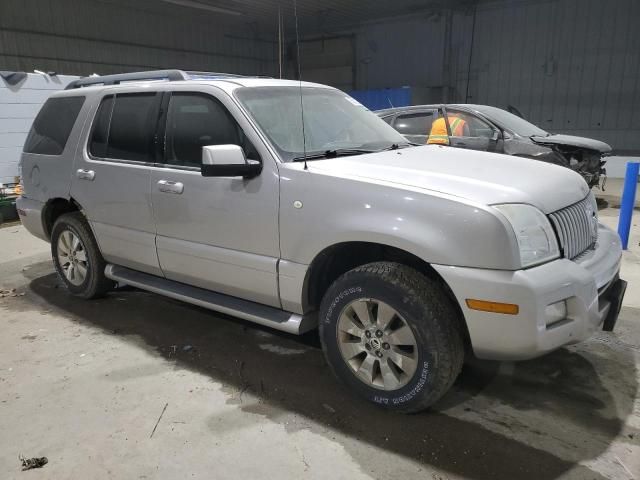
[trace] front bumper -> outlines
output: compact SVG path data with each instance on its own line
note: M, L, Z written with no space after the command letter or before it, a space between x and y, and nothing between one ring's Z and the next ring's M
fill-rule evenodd
M504 360L523 360L539 356L563 346L585 340L600 328L613 329L621 306L627 283L618 278L622 251L618 235L603 225L599 225L599 241L594 250L588 251L577 260L559 259L537 267L515 271L492 270L433 265L453 291L464 314L475 356L483 359ZM498 314L473 310L466 305L466 299L479 299L519 305L519 312L515 315ZM566 302L566 318L550 322L547 307L562 301Z

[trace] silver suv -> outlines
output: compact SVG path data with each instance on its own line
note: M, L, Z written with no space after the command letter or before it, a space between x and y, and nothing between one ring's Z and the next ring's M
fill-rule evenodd
M627 284L618 277L622 249L617 235L598 222L595 200L581 176L563 167L489 153L434 146L413 147L395 130L342 91L318 84L217 74L196 74L170 70L80 79L47 101L34 123L21 159L25 193L17 202L23 224L32 234L51 242L54 266L70 293L86 299L105 295L116 283L127 284L295 334L318 328L328 363L339 378L358 394L384 407L411 413L429 406L447 391L461 370L466 351L485 359L527 359L585 339L598 328L613 329Z

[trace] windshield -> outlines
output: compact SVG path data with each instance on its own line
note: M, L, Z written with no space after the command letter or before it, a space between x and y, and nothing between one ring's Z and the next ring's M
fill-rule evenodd
M523 137L540 136L548 136L549 133L529 122L513 114L499 108L481 105L475 105L471 107L483 114L489 119L493 121L501 127Z
M303 146L303 136L300 91L299 87L261 87L243 88L236 90L236 97L249 112L264 133L278 150L284 161L290 161L303 155L305 148L308 155L338 149L359 149L375 151L390 148L393 144L404 145L408 144L407 140L377 116L346 94L337 90L314 87L302 87L302 94L304 109L304 124L305 146Z

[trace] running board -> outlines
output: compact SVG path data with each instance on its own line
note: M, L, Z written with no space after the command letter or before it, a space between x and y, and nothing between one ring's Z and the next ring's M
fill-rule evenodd
M234 297L214 292L119 266L108 264L105 269L105 276L112 280L198 306L237 317L262 325L293 334L301 334L313 329L317 326L312 318Z

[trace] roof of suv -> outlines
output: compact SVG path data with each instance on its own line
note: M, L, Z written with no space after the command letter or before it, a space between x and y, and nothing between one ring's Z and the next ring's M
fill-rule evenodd
M241 87L304 87L333 88L322 84L292 80L277 79L266 77L253 77L231 74L207 72L187 72L179 70L159 70L161 71L137 72L126 74L86 77L81 78L70 83L64 91L58 93L65 96L78 91L100 91L124 88L138 88L144 90L159 84L169 84L178 86L201 85L215 85L227 91L231 91Z

